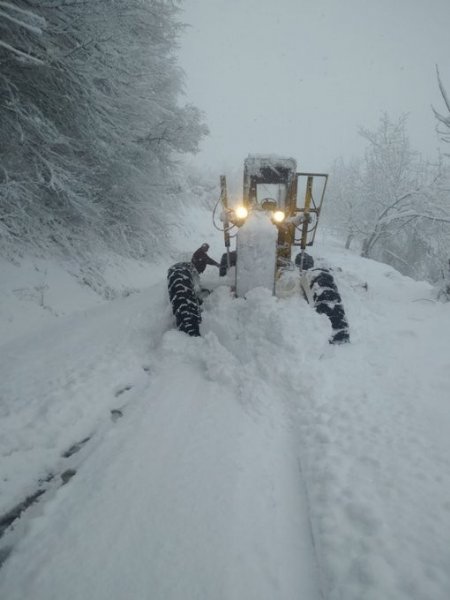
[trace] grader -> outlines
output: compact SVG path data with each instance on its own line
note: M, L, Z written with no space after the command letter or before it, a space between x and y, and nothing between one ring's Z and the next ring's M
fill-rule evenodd
M269 155L250 155L245 159L242 201L236 205L230 206L225 175L220 177L220 216L226 252L222 256L219 275L224 276L234 270L234 283L231 288L237 297L244 297L252 288L265 287L276 293L277 282L285 270L297 270L302 295L319 313L324 314L330 319L332 331L330 343L349 342L349 329L341 298L331 271L323 268L314 268L314 260L306 251L314 242L328 179L328 174L297 172L296 161L292 158ZM169 295L178 329L192 335L200 335L201 312L200 307L202 300L198 274L190 263L177 263L168 270ZM292 262L293 247L299 250Z

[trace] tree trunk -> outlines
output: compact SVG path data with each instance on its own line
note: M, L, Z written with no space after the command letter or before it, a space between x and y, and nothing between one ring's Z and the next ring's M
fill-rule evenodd
M365 238L362 245L361 254L362 257L369 258L371 249L375 244L379 238L382 233L382 230L378 229L378 225L373 232L369 236Z
M368 258L370 247L370 238L365 238L362 243L361 256L362 257Z

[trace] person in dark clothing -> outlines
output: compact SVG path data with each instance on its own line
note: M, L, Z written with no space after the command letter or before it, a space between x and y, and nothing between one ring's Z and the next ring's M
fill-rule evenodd
M192 256L191 261L198 273L202 273L205 269L207 265L213 265L219 268L220 264L210 257L209 257L207 253L209 249L209 245L205 242L201 247L196 250Z

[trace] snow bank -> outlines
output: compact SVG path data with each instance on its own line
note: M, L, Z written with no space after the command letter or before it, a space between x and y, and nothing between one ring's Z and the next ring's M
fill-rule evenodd
M48 326L55 322L57 317L62 317L103 304L108 299L129 295L149 286L156 278L160 279L167 265L150 264L112 255L103 261L102 274L89 268L72 262L65 262L28 256L22 258L16 264L0 259L0 269L2 281L0 292L0 345L14 338Z

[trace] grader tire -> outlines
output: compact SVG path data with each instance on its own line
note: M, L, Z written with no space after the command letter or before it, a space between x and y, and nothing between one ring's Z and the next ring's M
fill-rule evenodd
M221 258L219 269L219 275L220 277L224 277L227 273L228 269L228 257L227 253L224 253ZM230 263L230 267L235 266L236 266L236 251L232 251L229 253Z
M342 301L332 274L327 269L320 269L316 274L314 269L313 277L310 280L310 286L314 303L315 310L320 314L324 314L329 318L333 332L329 341L332 344L338 344L350 342L349 327Z
M298 253L295 258L295 264L298 268L302 267L302 270L309 270L313 268L314 266L314 260L312 256L305 252L303 254L303 266L302 263L302 253Z
M193 270L195 268L189 263L184 262L173 265L169 270L167 276L169 297L172 307L172 311L176 320L176 325L179 330L191 336L200 336L199 326L201 321L200 303L195 291L194 280L195 274Z

